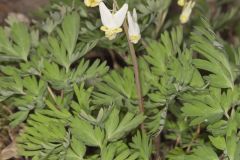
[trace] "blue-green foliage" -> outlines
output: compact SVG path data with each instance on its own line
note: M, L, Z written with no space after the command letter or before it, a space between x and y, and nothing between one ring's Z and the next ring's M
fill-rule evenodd
M131 56L123 54L128 52L126 39L123 33L119 34L115 40L109 42L100 31L100 19L96 18L94 10L89 11L82 2L78 2L79 9L58 5L60 12L49 18L36 30L20 22L15 22L7 28L0 28L0 62L4 62L0 66L0 102L15 111L9 118L11 127L24 126L16 140L19 155L36 160L149 160L157 153L153 141L161 140L159 145L162 158L172 160L218 160L219 158L227 160L240 160L240 142L239 138L240 118L239 102L240 98L239 78L240 50L230 46L215 34L210 24L206 19L202 18L200 23L196 26L189 36L185 35L183 27L178 25L160 35L160 31L169 9L170 0L149 0L143 2L135 7L140 11L139 21L142 31L143 43L135 46L138 56L141 84L144 106L144 113L140 113L132 63L128 60ZM96 59L89 59L85 54L99 52L119 53L127 65L110 70L106 62ZM225 21L237 14L234 9L228 14L223 15ZM218 28L224 24L215 22L213 27ZM135 1L129 1L129 7L133 8Z

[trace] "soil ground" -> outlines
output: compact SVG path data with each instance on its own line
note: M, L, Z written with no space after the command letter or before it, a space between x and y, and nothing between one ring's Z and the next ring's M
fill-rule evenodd
M37 11L40 7L45 5L48 4L49 0L0 0L0 23L3 23L5 18L7 17L9 13L16 13L23 14L28 17L29 16L30 16L32 12Z

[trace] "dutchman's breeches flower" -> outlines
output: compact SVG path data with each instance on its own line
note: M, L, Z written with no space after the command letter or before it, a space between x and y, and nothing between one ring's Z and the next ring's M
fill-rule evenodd
M105 32L105 36L110 40L114 39L118 33L122 32L123 31L121 27L123 23L126 16L126 15L128 8L128 4L124 4L121 9L116 12L117 13L112 13L106 6L103 2L100 2L99 7L101 19L103 25L100 29Z
M137 22L137 14L135 9L133 10L133 14L132 16L130 12L128 12L128 22L129 28L128 32L129 36L131 42L135 44L138 43L139 40L141 39L140 28Z
M182 24L183 22L183 24L189 21L190 16L193 8L195 6L195 2L191 0L191 1L188 2L184 5L183 10L180 16L180 20Z
M99 5L102 0L84 0L85 5L88 7L95 7Z
M177 2L179 6L183 7L185 5L186 1L187 0L178 0L178 2Z

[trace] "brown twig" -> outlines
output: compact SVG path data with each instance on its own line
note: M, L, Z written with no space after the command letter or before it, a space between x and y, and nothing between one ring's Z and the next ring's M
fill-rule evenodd
M157 38L160 31L163 25L167 15L168 11L167 9L165 12L164 10L161 14L160 12L159 14L156 19L157 19L157 22L155 32L152 33L154 33L153 37Z
M53 92L51 88L48 86L47 88L49 93L53 99L55 101L56 101L56 97Z
M113 63L112 67L113 65L113 69L117 69L119 67L117 63L116 57L114 51L110 49L108 49L108 51L111 57L111 59Z
M148 48L148 44L144 41L146 40L141 39L141 43L144 47L146 50Z
M189 153L191 149L192 145L194 142L198 137L200 133L201 129L201 125L199 124L196 130L195 134L192 139L187 148L186 152Z
M210 8L211 12L211 16L210 19L214 19L215 14L216 16L217 10L217 1L215 0L208 0L208 1Z
M64 95L64 90L61 90L61 99L63 99Z
M55 103L57 101L56 97L51 88L48 86L47 88L49 93L53 99ZM59 107L54 105L56 109L60 110L60 108ZM63 92L62 91L62 93L63 93Z
M10 115L14 113L11 111L12 110L8 108L8 107L4 105L2 106L3 110L5 110L9 115L10 113Z
M176 140L174 148L178 146L181 140L181 136L179 135L178 135Z
M158 136L154 138L154 141L156 153L155 152L154 159L157 160L161 160L160 153L160 133Z

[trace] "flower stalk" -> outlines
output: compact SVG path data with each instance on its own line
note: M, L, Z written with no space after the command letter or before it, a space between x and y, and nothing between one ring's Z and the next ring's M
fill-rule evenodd
M129 33L129 29L126 19L123 23L123 29L127 37L128 44L130 53L132 60L134 70L134 74L136 89L137 94L138 98L139 111L144 114L144 104L143 100L141 84L139 71L139 67L136 54L134 47L134 46L131 41ZM141 130L144 132L145 132L144 125L142 122L141 126ZM116 0L114 0L114 5L118 8L119 8L117 3Z

